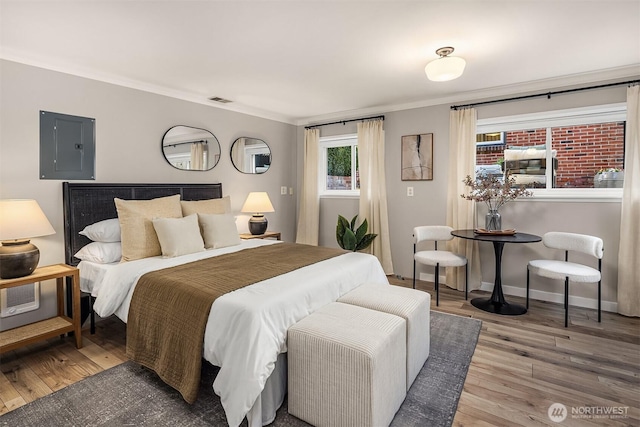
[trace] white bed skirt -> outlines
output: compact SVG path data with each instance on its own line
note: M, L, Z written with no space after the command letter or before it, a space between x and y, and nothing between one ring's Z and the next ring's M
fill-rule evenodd
M274 370L268 379L262 392L247 415L248 427L261 427L272 423L275 419L277 411L283 403L287 388L287 353L280 353L277 360Z

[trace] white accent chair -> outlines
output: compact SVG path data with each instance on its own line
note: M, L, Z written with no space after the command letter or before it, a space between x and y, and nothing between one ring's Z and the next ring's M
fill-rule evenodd
M549 232L543 235L543 244L548 248L565 250L565 260L533 260L528 263L527 270L526 295L526 307L529 307L530 272L546 278L565 280L564 300L565 316L565 327L568 327L568 307L569 281L580 283L598 283L598 322L601 322L601 279L603 248L603 240L594 236L563 232ZM598 269L568 261L568 251L579 252L596 257L598 261Z
M452 228L448 226L419 226L414 228L414 252L413 275L413 287L415 290L416 272L416 263L418 263L435 267L435 277L436 305L439 306L439 267L465 267L465 300L468 300L468 263L466 257L446 250L438 250L438 241L447 241L452 240L454 236L451 234ZM434 241L434 250L428 250L416 252L418 244L424 241Z

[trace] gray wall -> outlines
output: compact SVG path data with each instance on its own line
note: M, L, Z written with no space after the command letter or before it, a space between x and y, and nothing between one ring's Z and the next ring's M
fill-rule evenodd
M249 191L268 191L277 212L268 215L270 229L282 231L284 240L293 241L295 236L297 194L301 184L303 128L216 108L2 60L0 64L0 198L34 198L39 202L56 231L55 235L32 240L41 249L41 265L64 262L61 181L38 179L39 111L44 110L95 118L97 142L96 161L96 182L222 182L224 194L231 196L233 210L238 212ZM444 223L446 216L449 104L443 105L386 113L386 173L393 260L396 273L409 278L412 274L412 228L418 225ZM605 255L603 269L603 300L616 301L617 261L620 209L619 202L527 201L510 203L502 209L504 225L540 235L552 229L594 234L605 239ZM179 171L168 165L160 151L161 137L167 129L178 124L204 128L213 132L221 143L222 159L212 171L202 172ZM625 86L536 100L479 107L477 117L482 118L625 101ZM405 134L434 133L434 181L404 182L400 180L400 137ZM228 155L232 141L241 135L264 139L270 145L273 155L272 167L264 175L244 175L235 170ZM503 283L523 291L526 261L535 257L544 257L554 254L539 244L512 245L505 248ZM351 218L358 210L358 199L324 198L320 204L320 244L335 246L335 225L338 213ZM2 319L1 330L51 315L55 312L54 285L49 282L43 285L42 307L38 311ZM493 252L490 246L481 244L483 282L493 283ZM355 123L320 128L322 136L355 133ZM554 293L562 293L562 284L534 279L531 284L537 289ZM574 286L571 294L591 298L596 296L595 286ZM280 186L294 187L295 195L280 196ZM247 216L238 214L239 231L245 231ZM415 197L406 197L406 186L414 186Z
M32 198L37 200L56 231L55 235L32 239L41 252L40 265L64 262L62 191L61 181L39 179L39 111L43 110L87 117L96 118L96 182L193 183L222 182L224 194L231 196L233 210L238 214L238 229L246 232L248 216L238 213L249 191L268 191L276 212L267 215L270 229L281 231L284 240L294 241L296 196L280 195L280 186L296 187L295 149L296 128L291 125L141 91L7 61L0 61L0 198ZM201 172L176 170L166 162L161 152L161 140L164 132L174 125L187 125L211 130L220 142L223 157L212 171ZM238 172L231 163L229 152L232 142L242 135L266 140L272 150L273 166L263 175L248 175ZM55 313L54 284L44 283L41 310L2 319L0 329L7 329L29 321L48 317Z
M412 275L412 228L419 225L444 224L446 219L447 177L450 104L385 113L386 172L392 254L395 273L410 279ZM619 237L620 202L616 200L583 202L566 200L561 201L519 200L502 207L503 226L539 235L552 230L591 234L599 236L605 241L605 255L603 261L603 301L615 302L617 297L617 265ZM542 98L516 102L477 107L478 119L621 102L626 102L626 86L618 86L612 88L555 96L550 99ZM402 135L434 133L434 177L432 181L400 181L400 142ZM526 281L526 264L531 259L558 256L558 252L547 249L540 243L533 244L506 245L503 257L503 285L507 287L506 292L523 295ZM335 226L337 215L352 216L358 212L358 199L322 198L320 205L320 243L335 246ZM482 279L486 286L494 283L494 256L491 244L480 243ZM532 277L532 289L562 295L563 283ZM355 132L355 124L321 126L321 137ZM596 299L597 285L574 285L570 290L570 295ZM298 176L302 176L302 163L303 127L298 128ZM557 300L558 295L536 294L537 298ZM408 186L414 187L414 197L406 196ZM595 267L595 260L584 259ZM433 273L426 268L423 273Z

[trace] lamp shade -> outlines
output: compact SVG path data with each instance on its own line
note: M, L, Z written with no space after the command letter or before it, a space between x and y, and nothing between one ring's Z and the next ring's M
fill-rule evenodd
M258 213L273 212L275 211L267 193L265 192L250 192L243 206L242 207L241 212L248 213Z
M29 238L54 234L55 231L35 200L6 199L0 201L0 279L8 279L26 276L32 273L37 267L40 255L37 247L29 242Z
M55 231L38 204L36 200L16 199L5 199L0 201L0 241L18 240L22 240L40 236L55 234Z

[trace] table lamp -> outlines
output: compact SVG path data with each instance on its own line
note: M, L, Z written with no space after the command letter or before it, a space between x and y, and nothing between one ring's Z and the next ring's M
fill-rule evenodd
M38 204L35 200L6 199L0 201L0 279L8 279L26 276L32 273L38 265L40 255L37 247L30 243L30 238L54 234L55 231Z
M250 192L241 210L244 213L251 213L253 214L248 223L250 233L253 235L259 235L264 234L267 230L268 222L264 215L265 212L274 212L273 206L266 192Z

